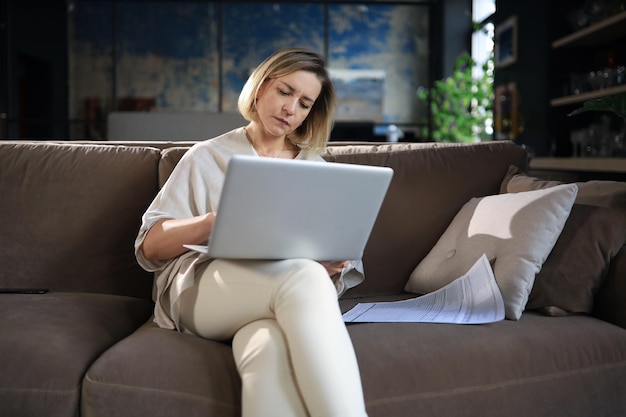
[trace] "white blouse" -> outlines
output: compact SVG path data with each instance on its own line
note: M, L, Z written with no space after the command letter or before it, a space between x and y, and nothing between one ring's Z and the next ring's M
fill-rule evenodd
M195 144L185 153L143 216L141 226L135 242L135 255L140 265L148 271L155 272L153 299L155 303L154 322L161 327L180 330L178 301L182 292L193 285L196 277L212 259L195 251L189 251L169 260L150 261L145 258L141 246L147 233L156 222L164 219L187 218L204 214L217 210L228 163L233 155L238 154L259 156L247 139L243 127L233 130L215 138ZM362 282L364 277L361 259L352 262L334 281L338 296ZM296 158L302 160L324 160L318 155L301 151Z

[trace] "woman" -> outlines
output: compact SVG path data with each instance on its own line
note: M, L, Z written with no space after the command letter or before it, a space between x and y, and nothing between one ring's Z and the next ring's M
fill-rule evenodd
M137 259L146 270L155 271L155 321L160 327L174 329L218 341L232 341L233 353L242 381L242 416L306 416L366 416L359 372L354 352L337 303L337 296L363 280L360 261L321 263L305 259L266 261L212 259L184 248L182 244L204 244L210 236L229 158L236 154L308 160L320 160L332 127L335 100L333 87L320 56L310 50L292 48L279 51L268 58L251 74L240 95L238 106L248 125L195 145L183 157L145 214L135 245Z

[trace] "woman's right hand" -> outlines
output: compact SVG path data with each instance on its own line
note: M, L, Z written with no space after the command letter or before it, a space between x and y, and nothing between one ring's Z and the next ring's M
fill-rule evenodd
M149 260L161 260L173 258L189 250L182 245L187 244L206 244L208 240L212 230L215 218L215 212L211 212L203 215L185 219L167 219L161 220L154 224L147 234L142 245L142 250L145 258Z
M337 261L333 262L323 261L318 262L323 265L331 277L342 272L342 270L350 265L350 261Z

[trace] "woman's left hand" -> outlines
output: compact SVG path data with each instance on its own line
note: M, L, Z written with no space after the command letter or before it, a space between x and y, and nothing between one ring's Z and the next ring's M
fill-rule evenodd
M349 266L350 262L348 261L336 261L332 262L322 261L319 263L324 266L330 276L332 276L341 272L345 267Z

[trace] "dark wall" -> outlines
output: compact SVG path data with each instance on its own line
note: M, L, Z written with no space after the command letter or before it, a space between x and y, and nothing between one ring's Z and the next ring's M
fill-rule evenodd
M455 60L464 52L469 52L471 48L471 30L472 26L471 15L471 0L436 0L431 8L431 56L431 72L433 80L441 79L450 76L453 71Z
M519 93L519 110L522 116L523 128L516 141L527 146L538 155L544 155L550 152L554 139L549 137L547 131L549 101L548 88L549 77L550 35L549 2L542 0L496 0L497 9L494 21L496 26L511 16L516 15L518 23L518 49L517 62L503 68L496 68L494 86L515 82Z
M61 138L67 136L67 35L66 14L67 6L65 0L6 0L3 5L4 16L10 16L2 27L2 37L6 40L2 71L3 90L7 94L4 99L2 112L6 113L7 121L5 137Z

